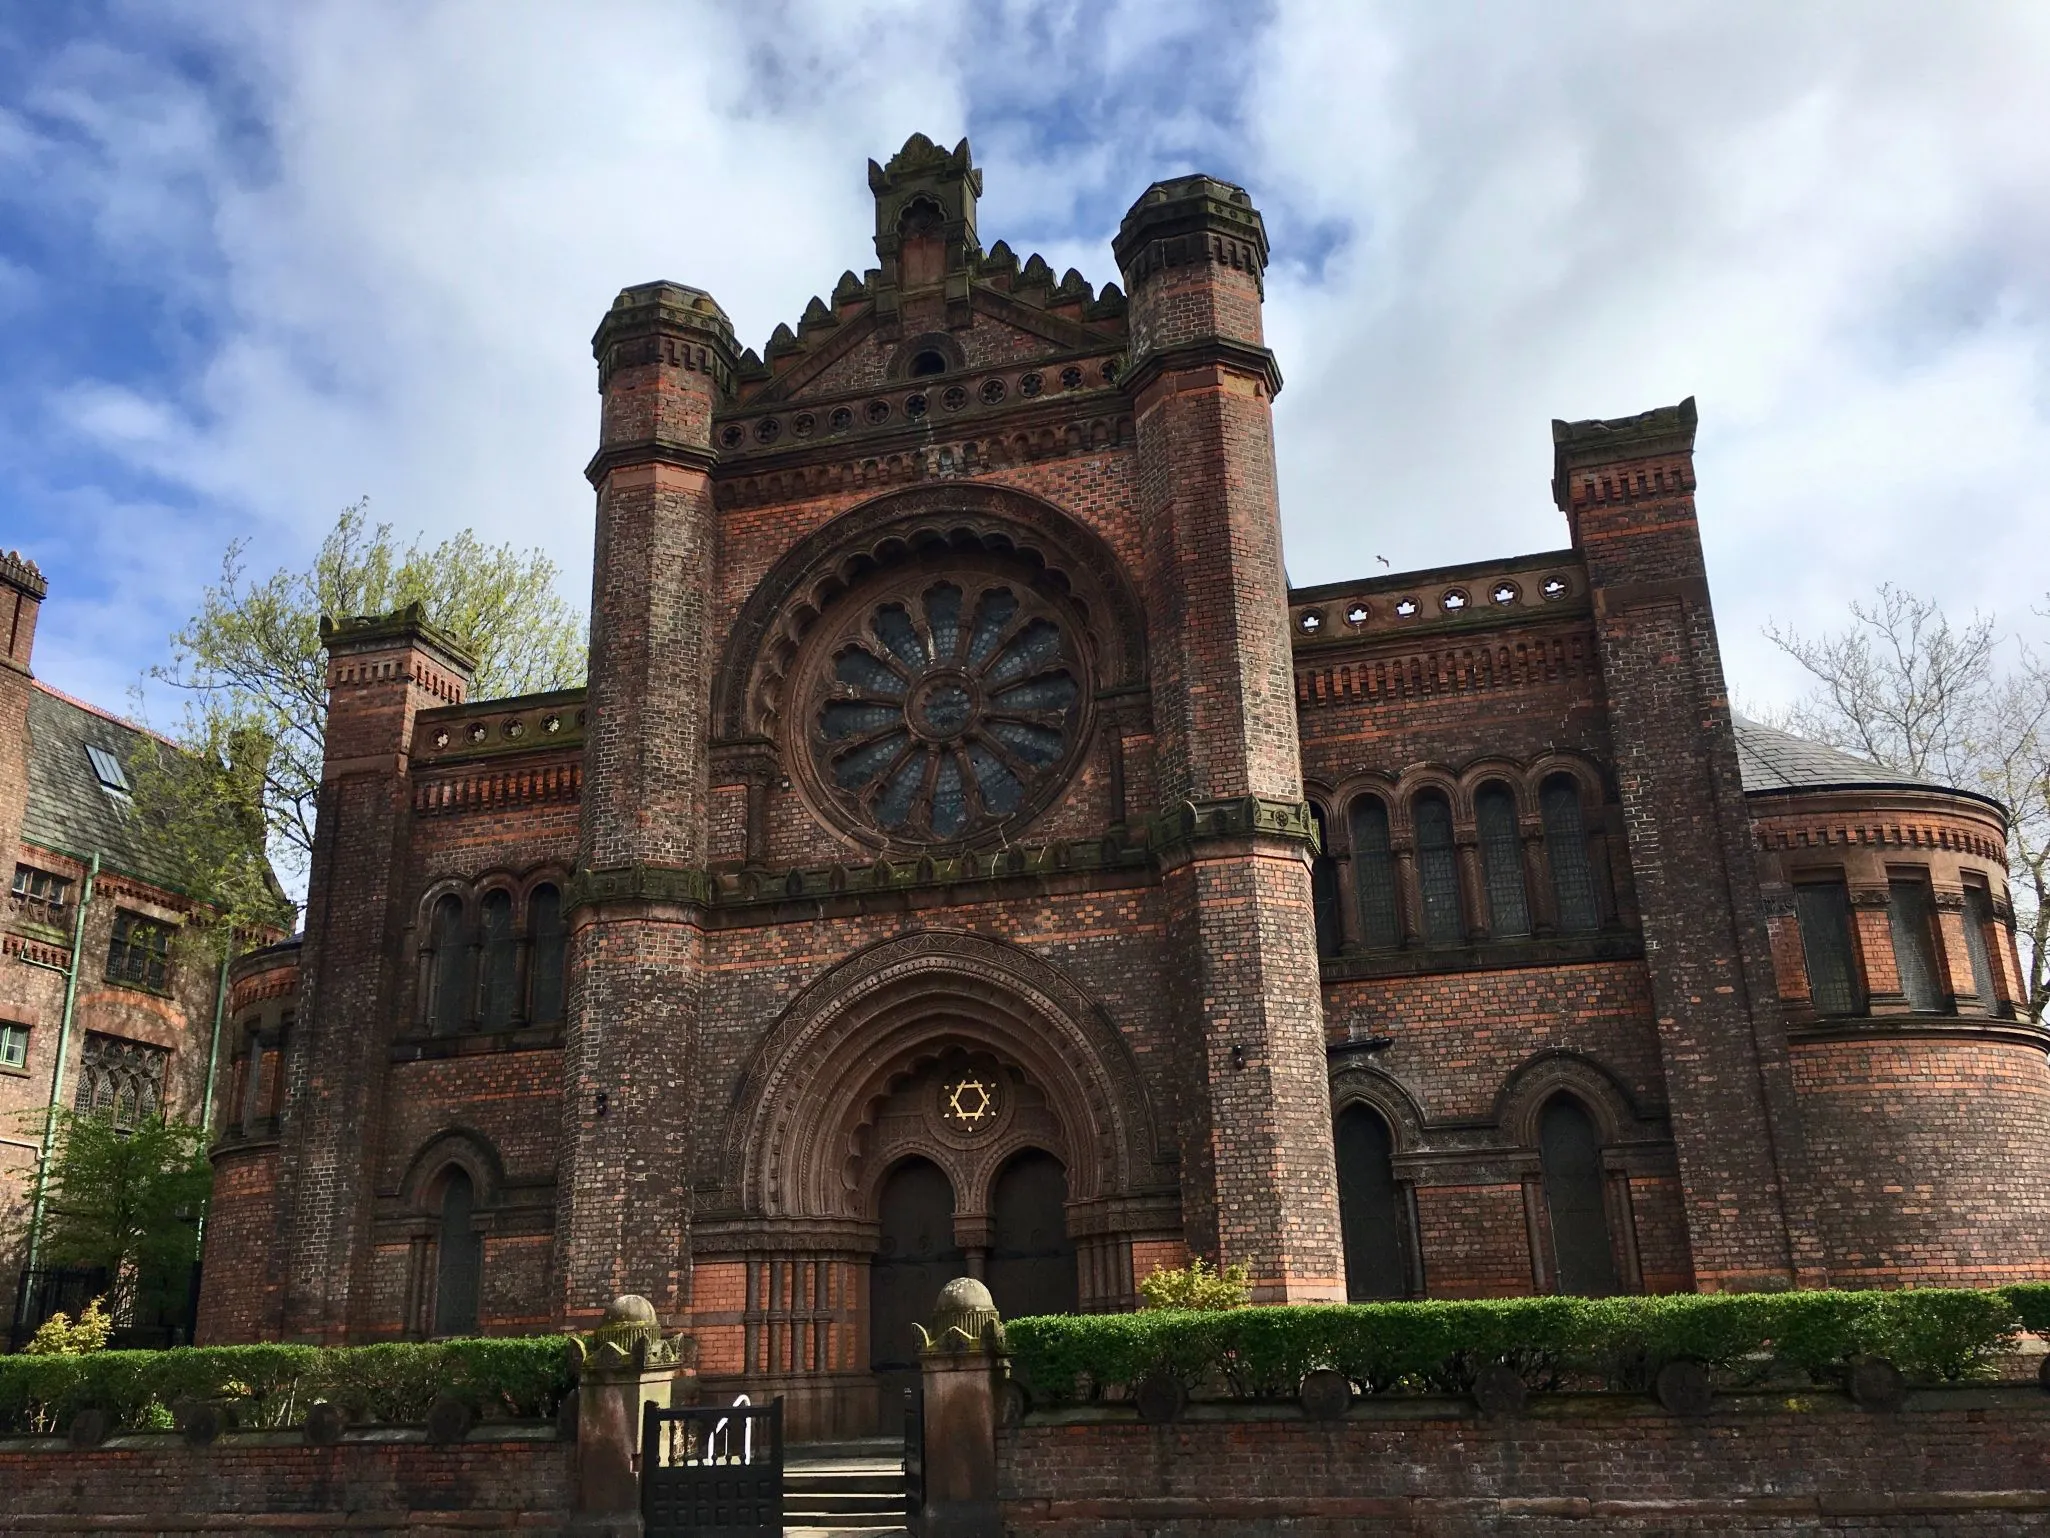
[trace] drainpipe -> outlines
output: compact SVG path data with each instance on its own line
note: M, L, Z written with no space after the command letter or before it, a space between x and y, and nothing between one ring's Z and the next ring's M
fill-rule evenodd
M228 993L230 954L225 950L219 965L200 1127L203 1135L210 1135L214 1107L217 1078L218 1054Z
M27 1269L32 1274L37 1268L47 1191L47 1183L72 1023L74 1017L80 969L84 955L85 919L101 863L97 851L91 856L75 914L71 962L68 970L55 1059L37 1169L36 1187L30 1222Z

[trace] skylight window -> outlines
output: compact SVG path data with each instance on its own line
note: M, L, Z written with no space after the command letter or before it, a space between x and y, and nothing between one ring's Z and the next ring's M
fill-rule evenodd
M102 787L110 793L126 797L132 792L123 767L115 754L97 746L87 745L86 751L95 775Z

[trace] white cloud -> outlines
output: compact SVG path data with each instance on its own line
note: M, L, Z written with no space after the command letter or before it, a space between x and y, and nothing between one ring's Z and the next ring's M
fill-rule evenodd
M873 254L864 164L919 128L947 142L970 131L989 180L981 233L1105 281L1116 216L1150 179L1205 163L1249 181L1277 236L1269 328L1289 382L1278 407L1290 569L1300 582L1551 547L1566 537L1548 496L1550 417L1621 414L1699 394L1704 521L1731 670L1755 696L1790 684L1755 634L1768 615L1827 624L1846 596L1888 576L2019 617L2043 589L2050 317L2050 11L2029 7L1705 5L1456 8L1282 3L1261 27L1241 9L779 4L754 9L622 1L578 7L314 0L290 7L137 7L118 36L53 55L18 111L0 115L0 180L90 233L125 276L163 295L165 369L144 377L104 350L11 415L0 471L31 487L46 448L101 455L107 485L41 493L29 517L103 559L90 603L60 589L44 645L102 675L132 676L193 600L230 535L251 534L257 565L297 558L358 495L400 525L546 544L580 589L589 568L589 493L581 477L597 420L588 335L618 286L668 276L711 289L752 345ZM120 542L174 527L182 548L150 569L120 556ZM3 275L0 292L33 307L43 274Z

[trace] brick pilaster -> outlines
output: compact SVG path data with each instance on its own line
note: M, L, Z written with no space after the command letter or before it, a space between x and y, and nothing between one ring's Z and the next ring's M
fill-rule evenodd
M1257 1299L1295 1301L1344 1297L1309 859L1312 826L1302 792L1272 436L1271 397L1280 380L1260 330L1265 227L1244 190L1201 175L1153 185L1124 218L1115 249L1130 292L1131 362L1125 377L1137 425L1138 488L1155 622L1154 683L1165 895L1183 1037L1182 1128L1185 1227L1192 1249L1250 1267Z
M590 1318L623 1291L647 1296L672 1326L689 1306L690 1123L703 962L701 911L706 850L711 675L715 642L707 630L707 597L715 590L716 528L712 492L711 414L731 386L734 357L730 324L708 294L658 282L622 291L593 338L603 400L601 444L588 472L597 492L589 704L565 1062L563 1167L558 1181L557 1315L566 1322Z
M370 1168L386 1053L394 1032L405 929L404 852L410 833L410 750L416 713L464 700L475 661L427 622L416 604L392 616L322 623L329 698L324 760L301 955L299 1027L289 1049L289 1088L280 1131L281 1333L288 1338L340 1343L348 1339L353 1295L371 1255L368 1233L373 1180Z
M1694 506L1694 402L1613 421L1555 422L1555 494L1588 572L1620 794L1626 822L1696 1277L1706 1291L1821 1278L1819 1248L1806 1218L1800 1135L1770 946L1759 899L1731 722Z

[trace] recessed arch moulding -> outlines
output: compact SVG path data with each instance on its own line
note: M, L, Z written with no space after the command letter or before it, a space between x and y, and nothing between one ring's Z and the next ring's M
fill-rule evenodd
M751 1053L730 1098L719 1210L703 1207L697 1228L701 1272L748 1257L841 1258L863 1276L877 1240L876 1193L891 1169L913 1156L928 1158L945 1170L956 1194L957 1239L974 1270L988 1237L990 1190L1008 1161L1031 1148L1055 1155L1066 1169L1068 1233L1077 1247L1083 1308L1129 1307L1134 1301L1133 1246L1178 1239L1182 1221L1171 1152L1136 1059L1113 1019L1056 966L1002 941L957 931L929 931L872 944L825 972L792 1002ZM939 1116L904 1117L905 1104L934 1098L945 1071L959 1064L996 1068L1012 1101L986 1131L947 1129Z
M1067 1167L1070 1210L1087 1223L1094 1210L1106 1223L1127 1198L1153 1198L1174 1188L1169 1156L1130 1047L1105 1011L1053 965L1003 942L963 932L929 931L872 945L830 969L795 999L753 1052L735 1088L724 1182L729 1207L758 1220L866 1220L885 1165L917 1150L958 1171L986 1163L941 1146L928 1150L872 1149L865 1131L891 1093L949 1051L983 1054L1019 1074L1044 1097L1059 1156Z

